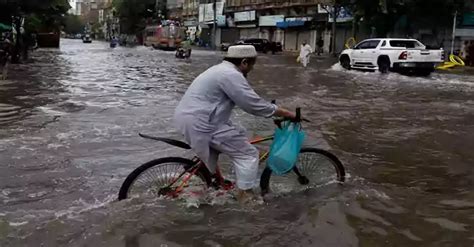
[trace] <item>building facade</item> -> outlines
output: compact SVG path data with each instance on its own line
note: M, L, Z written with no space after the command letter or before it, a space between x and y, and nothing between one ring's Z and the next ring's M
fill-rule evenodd
M86 25L85 32L92 33L96 38L103 39L109 39L113 36L119 34L119 28L118 19L114 15L114 11L112 5L112 0L76 0L76 13L81 16L82 19Z
M288 1L280 0L227 0L216 2L216 22L217 26L216 39L216 44L225 43L233 43L239 39L260 38L264 38L276 42L282 43L284 49L290 51L295 51L299 49L301 43L306 42L315 48L317 39L321 37L324 41L325 46L324 50L329 51L330 38L331 33L328 29L328 24L330 20L328 13L321 6L332 2L327 0L292 0ZM209 45L212 34L214 23L214 12L213 1L205 0L184 0L182 7L182 22L188 29L188 33L193 37L199 37L200 42Z
M222 36L223 40L231 40L237 36L241 39L254 38L264 38L276 42L281 42L285 50L294 51L299 49L301 43L306 42L315 48L318 35L323 35L323 31L325 27L318 31L317 25L313 25L320 19L326 24L328 18L327 13L318 14L318 4L324 3L324 1L318 0L292 0L288 1L278 0L227 0L225 10L225 16L233 25Z

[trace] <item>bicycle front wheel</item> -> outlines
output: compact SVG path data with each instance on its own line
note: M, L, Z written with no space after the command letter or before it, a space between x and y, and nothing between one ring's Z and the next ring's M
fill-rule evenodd
M272 176L272 170L266 166L261 176L260 184L262 195L266 194L271 190L276 192L285 193L306 188L312 188L333 182L344 182L345 178L345 170L339 159L333 154L327 151L315 148L302 148L299 155L298 160L293 170L282 176Z
M120 188L118 199L121 200L137 196L155 196L153 197L165 196L174 192L183 184L183 179L189 177L191 168L196 164L192 160L176 157L168 157L150 161L142 165L129 174ZM198 170L185 184L186 190L206 190L211 180L209 174L205 173L202 168L198 168Z

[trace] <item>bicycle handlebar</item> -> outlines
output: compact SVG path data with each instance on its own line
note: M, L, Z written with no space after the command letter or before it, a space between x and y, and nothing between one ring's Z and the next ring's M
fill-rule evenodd
M283 117L277 118L274 119L274 123L280 128L281 128L281 123L284 122L288 121L296 123L306 122L310 122L309 120L301 117L301 108L299 107L295 109L296 117L294 118ZM272 104L276 104L276 100L272 100L271 102Z

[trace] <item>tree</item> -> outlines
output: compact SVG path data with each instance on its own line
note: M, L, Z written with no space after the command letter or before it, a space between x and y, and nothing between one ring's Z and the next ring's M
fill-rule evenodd
M154 17L158 17L158 11L163 15L166 11L166 2L162 0L158 2L158 7L156 4L156 0L114 0L113 5L117 12L120 19L121 27L121 31L125 33L131 34L135 34L140 31L144 29L146 25L148 20Z
M84 24L80 17L76 15L68 15L65 17L64 24L64 32L68 33L69 34L75 34L82 33L84 29Z
M450 0L411 0L407 2L407 17L410 24L408 28L411 33L415 29L431 29L433 36L437 37L440 32L449 29L453 26L453 18L455 13L463 13L465 10L464 6L466 1Z
M411 36L415 30L424 29L431 29L433 34L436 35L441 31L452 26L453 15L456 10L460 13L466 10L465 6L466 0L379 0L378 4L374 4L374 0L355 0L349 5L355 14L355 20L368 27L373 27L375 32L373 35L381 37L386 36L397 28L407 36Z
M21 51L22 51L25 55L29 44L25 42L28 38L29 33L37 31L58 31L61 25L61 20L70 8L70 6L67 0L0 0L0 21L13 24L18 35L16 35L15 46L13 50L12 59L12 63L18 63ZM23 20L25 23L25 29L27 32L23 33L21 29Z
M332 53L335 57L337 52L336 49L336 32L337 18L342 8L346 8L347 10L351 10L353 9L352 5L353 5L355 0L332 0L326 4L321 5L326 11L331 18L332 16L332 34L331 41Z

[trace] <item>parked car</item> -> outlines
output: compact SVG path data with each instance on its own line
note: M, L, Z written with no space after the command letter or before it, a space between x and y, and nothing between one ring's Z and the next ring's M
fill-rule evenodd
M433 72L437 64L444 62L444 49L429 50L420 42L414 39L395 39L368 39L361 42L352 48L344 50L339 57L339 61L342 67L346 69L351 69L378 70L383 73L391 71L405 72L426 76Z
M258 39L254 38L256 39L248 39L240 40L233 44L227 43L222 43L221 46L221 50L226 51L227 51L230 46L235 45L253 45L257 51L261 52L266 53L270 50L272 53L281 52L282 50L282 44L279 42L271 42L266 39Z

